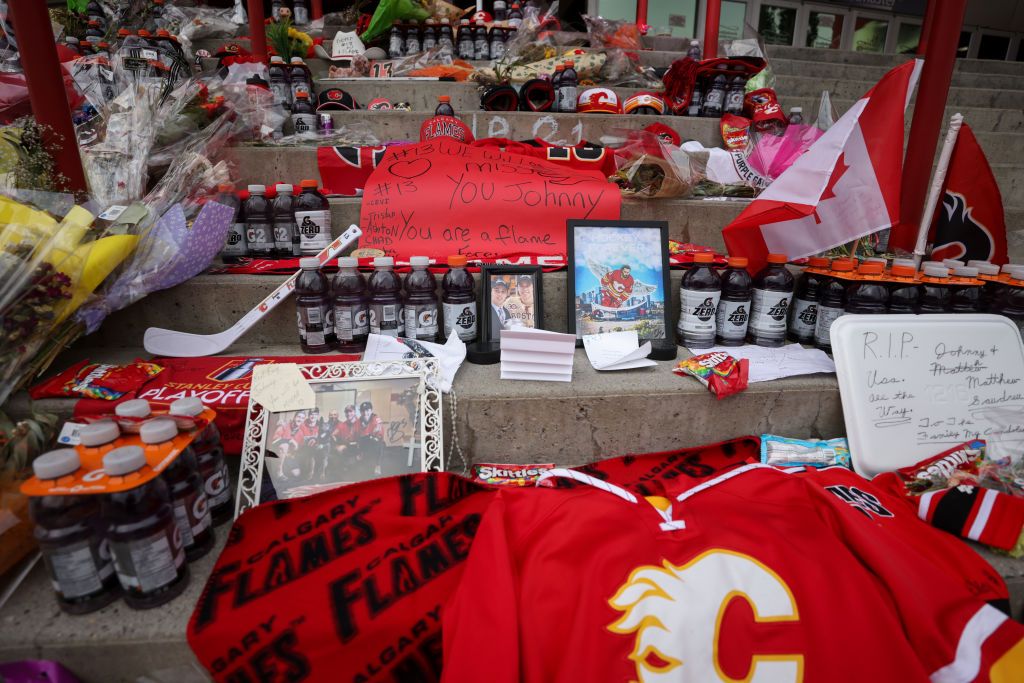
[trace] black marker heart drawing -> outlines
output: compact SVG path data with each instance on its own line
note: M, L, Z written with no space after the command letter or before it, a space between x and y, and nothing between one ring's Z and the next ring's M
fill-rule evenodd
M428 159L423 158L397 161L391 164L388 170L392 175L409 180L425 174L431 169L432 165Z

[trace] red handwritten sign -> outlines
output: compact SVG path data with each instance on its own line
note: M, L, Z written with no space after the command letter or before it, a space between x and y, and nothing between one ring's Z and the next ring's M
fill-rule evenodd
M401 261L413 255L426 256L443 263L450 254L465 254L469 259L487 262L504 261L514 256L521 263L524 255L540 265L565 265L567 219L619 219L621 208L620 189L596 173L578 171L533 158L486 148L476 148L448 139L391 148L365 183L360 220L363 235L358 246L381 250Z

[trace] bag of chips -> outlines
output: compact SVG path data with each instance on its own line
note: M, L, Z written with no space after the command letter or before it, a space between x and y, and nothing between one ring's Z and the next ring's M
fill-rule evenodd
M679 375L696 377L712 393L720 400L725 397L742 391L748 387L749 363L747 359L739 360L723 352L714 352L695 356L680 362L672 371Z
M29 391L32 400L57 397L90 398L108 401L114 401L129 393L137 390L164 369L158 364L139 360L126 365L92 364L86 359L60 373L32 387Z

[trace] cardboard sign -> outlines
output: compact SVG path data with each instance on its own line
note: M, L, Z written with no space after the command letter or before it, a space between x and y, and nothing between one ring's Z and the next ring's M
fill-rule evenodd
M512 259L519 264L565 265L567 219L618 219L622 208L619 188L596 173L583 172L517 154L468 146L453 140L443 139L390 149L365 184L360 220L363 235L358 246L379 250L400 260L416 254L444 262L450 254L465 254L469 259L489 262Z

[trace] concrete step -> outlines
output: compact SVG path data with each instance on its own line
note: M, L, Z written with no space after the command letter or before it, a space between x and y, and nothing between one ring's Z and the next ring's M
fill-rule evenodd
M976 133L989 132L1024 132L1024 109L1001 109L978 107L947 106L944 111L944 118L947 122L954 113L961 113ZM787 113L790 107L798 106L803 108L805 119L809 118L812 122L816 116L821 94L819 91L818 95L788 98L782 103ZM837 118L847 111L857 100L838 98L829 96ZM906 112L907 130L912 119L915 104L911 103Z
M912 59L915 55L880 54L801 47L769 45L765 48L770 62L779 59L797 60L812 63L847 64L891 68ZM1024 63L1011 61L995 60L957 59L955 63L955 71L990 74L1004 74L1024 76Z
M883 77L890 67L853 64L839 64L827 62L815 62L793 59L772 59L770 65L773 72L784 81L787 76L800 76L830 79L840 78L857 81L877 81ZM983 72L954 71L952 85L959 87L1024 90L1024 74L1003 74Z
M798 75L778 76L776 88L781 103L785 103L790 98L819 96L822 90L828 90L831 96L840 99L858 99L876 84L875 80L854 80L832 77L821 77ZM976 107L987 107L999 109L1018 109L1024 107L1024 90L990 89L982 87L956 87L951 87L947 101L947 106Z

